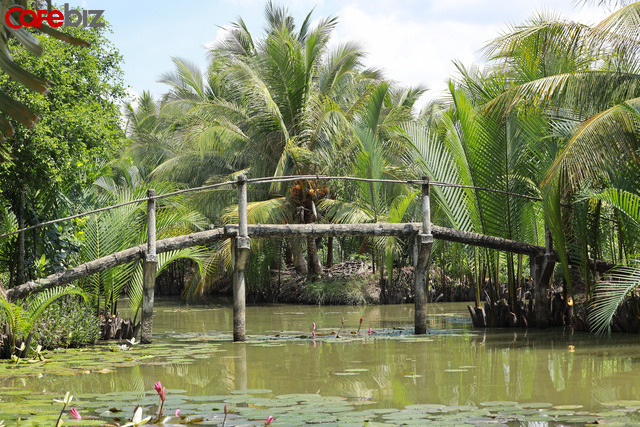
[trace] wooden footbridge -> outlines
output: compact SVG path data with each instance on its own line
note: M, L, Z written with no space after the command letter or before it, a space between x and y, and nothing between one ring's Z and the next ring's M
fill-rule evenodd
M528 255L535 289L536 323L543 326L548 322L549 312L548 290L557 256L551 246L549 236L545 247L511 240L432 225L430 217L430 185L465 186L430 182L425 176L420 180L410 181L378 180L347 177L327 177L320 175L249 179L242 175L233 181L158 195L151 189L145 198L41 224L6 234L2 237L53 223L135 203L147 202L148 241L146 245L141 245L106 256L49 276L43 279L13 287L5 292L5 298L15 300L46 289L71 283L82 278L122 264L143 260L143 289L141 343L151 343L152 337L153 308L157 265L157 254L195 246L206 245L218 240L231 239L233 259L233 288L234 310L233 333L234 341L245 341L245 271L251 247L251 239L266 238L288 238L306 236L403 236L413 240L415 321L415 334L425 334L427 330L427 277L429 260L434 239L456 242L514 253ZM422 223L299 224L247 224L247 184L310 179L338 179L417 184L422 187ZM231 185L236 185L238 193L238 224L226 226L156 241L156 200L176 194ZM594 266L599 270L606 269L609 265L601 262Z

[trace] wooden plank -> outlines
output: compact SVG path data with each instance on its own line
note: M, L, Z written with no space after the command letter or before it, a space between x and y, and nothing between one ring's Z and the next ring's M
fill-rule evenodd
M364 224L294 224L274 225L260 224L248 225L249 238L288 237L296 237L305 235L320 236L413 236L419 234L422 228L422 223L395 223L391 224L373 223ZM9 301L23 298L33 292L38 292L53 287L69 283L92 274L100 272L119 265L143 259L146 252L146 245L140 245L135 247L106 256L49 276L36 282L28 282L7 290L6 294ZM545 247L533 245L501 238L436 226L432 226L432 236L437 239L534 256L542 256L546 251ZM218 240L237 237L238 225L229 225L222 227L157 241L157 254L195 246L206 245ZM589 260L600 273L609 270L613 265L608 262ZM570 257L570 264L578 266L578 260Z

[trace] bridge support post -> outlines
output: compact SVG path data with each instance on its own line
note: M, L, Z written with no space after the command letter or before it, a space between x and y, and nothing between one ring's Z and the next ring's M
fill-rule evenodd
M425 176L421 178L425 181L422 186L422 233L416 238L414 252L417 256L414 261L414 276L415 334L426 334L427 324L427 290L429 262L433 243L433 237L431 229L430 208L430 193L429 178Z
M552 238L550 231L545 226L545 246L546 250L544 255L530 257L530 267L534 288L534 318L536 326L542 328L548 327L550 322L550 308L549 289L553 276L555 261Z
M247 201L246 178L244 175L239 175L237 179L238 191L238 236L232 240L232 252L234 269L233 278L233 296L234 300L233 323L233 337L234 341L245 341L246 291L245 271L250 251L250 238L248 237L247 214Z
M155 189L149 189L147 193L148 198L147 209L147 222L148 234L147 253L143 262L143 291L142 308L141 343L148 344L152 342L153 309L154 303L154 294L157 270L156 239L156 210Z

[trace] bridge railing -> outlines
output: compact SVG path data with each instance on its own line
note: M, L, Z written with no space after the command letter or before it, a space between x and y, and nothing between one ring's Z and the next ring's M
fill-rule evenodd
M345 176L310 175L294 175L292 176L253 178L244 180L246 184L256 184L302 180L336 180L370 182L390 183L414 185L422 185L427 183L431 186L447 188L459 188L490 192L515 197L527 199L533 201L540 202L543 200L537 197L515 193L497 189L459 184L434 181L428 179L412 180L374 179ZM88 211L57 219L43 222L2 234L0 234L0 239L46 226L103 212L134 204L146 203L150 200L156 200L182 194L238 185L238 180L225 181L225 182L184 189L168 193L154 195ZM234 188L226 188L231 191Z
M6 237L45 226L83 217L137 203L147 203L147 227L148 233L146 254L143 259L142 335L141 342L151 343L154 295L157 267L156 244L156 218L157 200L177 195L225 188L232 190L234 185L238 192L238 230L235 236L231 237L234 269L233 278L234 310L233 334L235 341L245 341L245 270L250 250L250 239L248 233L247 208L247 185L306 180L335 180L416 185L420 185L422 192L422 224L414 246L414 271L415 330L416 334L425 334L427 316L426 307L427 296L426 281L426 272L433 242L432 226L430 215L430 186L462 188L491 192L529 199L535 201L542 201L538 198L494 189L431 181L428 177L416 180L373 179L344 176L306 175L254 178L248 179L243 175L239 175L236 180L185 189L159 195L152 189L148 190L147 197L126 202L38 224L0 235L0 238ZM314 230L300 230L301 233L310 233Z

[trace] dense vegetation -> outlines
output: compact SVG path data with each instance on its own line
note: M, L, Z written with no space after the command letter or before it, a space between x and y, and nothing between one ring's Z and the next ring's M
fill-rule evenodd
M317 174L405 180L427 175L436 181L464 185L468 188L433 187L432 217L434 224L541 245L552 239L561 263L553 290L564 295L565 305L574 299L593 305L592 327L606 330L618 305L638 286L638 267L634 260L640 248L640 171L638 165L640 126L640 1L622 6L594 27L542 15L507 30L484 48L488 63L481 68L458 64L459 74L450 80L448 97L432 101L418 113L415 104L426 88L403 87L384 79L380 70L364 68L364 53L357 43L328 44L338 18L315 19L309 14L299 25L284 8L267 3L265 34L251 34L241 19L229 27L225 39L211 49L209 67L203 72L185 59L174 58L175 69L161 77L169 89L159 100L147 93L125 107L126 127L120 131L118 105L123 93L117 53L99 29L79 31L92 48L70 46L41 37L46 53L38 59L25 52L14 54L17 62L54 82L50 96L34 95L9 80L0 81L0 87L43 115L43 121L30 131L19 127L8 148L14 160L0 164L0 233L67 214L140 198L151 187L159 193L234 179L240 172L252 177ZM250 186L249 221L254 223L373 222L419 222L418 188L405 184L302 180L288 183ZM254 243L248 273L249 292L270 300L278 297L282 274L309 278L308 294L319 293L317 277L336 262L363 258L377 275L383 302L395 300L403 267L412 265L410 243L394 238L311 238L303 239L272 239ZM145 241L144 206L130 205L95 216L0 239L0 285L9 287ZM530 272L522 256L437 241L431 258L439 273L431 278L432 284L454 281L473 288L477 305L487 295L493 302L505 297L513 305ZM235 193L224 189L162 200L158 215L158 238L237 221ZM231 274L229 242L162 255L158 264L164 276L184 281L184 295L192 296L226 288ZM94 312L116 312L118 297L126 291L136 314L141 298L141 266L128 264L81 282ZM605 259L623 266L600 282L588 259ZM578 268L569 265L569 259L579 259ZM492 188L502 193L482 191L476 187Z

